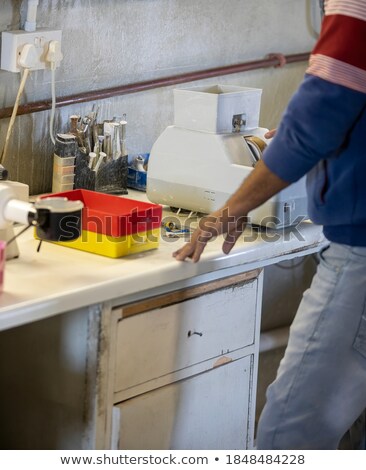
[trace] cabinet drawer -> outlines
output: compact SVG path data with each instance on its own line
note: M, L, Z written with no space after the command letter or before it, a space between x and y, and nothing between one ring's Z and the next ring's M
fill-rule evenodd
M149 392L121 403L114 408L114 426L115 434L112 438L115 448L129 450L186 449L245 449L252 446L253 416L250 409L251 363L250 356L182 381L177 382Z
M211 359L214 367L222 355L230 357L230 353L254 343L258 280L252 280L222 288L191 299L155 308L140 314L124 318L117 323L117 344L115 386L113 391L118 392Z

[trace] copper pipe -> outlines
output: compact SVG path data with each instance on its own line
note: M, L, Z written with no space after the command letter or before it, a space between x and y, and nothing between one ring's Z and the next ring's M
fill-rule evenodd
M117 96L149 90L156 88L174 85L199 80L263 68L276 67L281 65L278 57L273 56L260 60L251 61L232 65L213 68L200 71L190 72L178 75L124 85L116 87L86 92L75 95L56 98L56 106L61 107L81 103L105 99ZM34 113L51 109L51 100L43 100L19 106L17 115L21 115ZM291 63L300 62L308 60L310 53L305 53L295 54L284 56L286 60L286 64ZM12 107L0 109L0 119L11 117Z

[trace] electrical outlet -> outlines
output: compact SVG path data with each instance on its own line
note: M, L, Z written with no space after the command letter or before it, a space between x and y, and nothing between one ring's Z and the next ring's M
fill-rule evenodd
M49 64L46 60L46 56L49 42L55 40L61 43L62 31L60 30L39 29L33 32L28 32L21 30L2 32L1 61L1 69L13 72L20 72L21 70L18 64L18 59L21 53L22 47L26 44L31 44L35 46L37 59L34 67L29 70L39 70L49 68Z

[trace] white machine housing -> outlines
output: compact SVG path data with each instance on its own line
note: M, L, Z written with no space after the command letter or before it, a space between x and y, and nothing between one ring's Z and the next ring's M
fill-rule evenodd
M14 203L26 204L29 198L29 189L28 185L14 181L0 181L0 240L7 242L14 237L13 219L9 220L8 215L9 208L8 205L9 201L14 201ZM6 259L8 260L19 256L19 250L15 239L11 244L6 246ZM27 223L21 215L21 219L16 221L22 223Z
M188 89L174 90L174 125L166 128L154 144L150 154L147 178L147 195L150 201L173 207L201 213L210 213L221 207L251 172L260 156L253 146L249 146L244 137L255 136L268 143L264 136L267 129L259 128L259 115L261 90L257 89L232 86L215 85L211 87L195 87ZM307 218L307 203L305 179L303 178L296 183L285 189L258 208L249 213L251 224L281 228L298 222L298 217Z

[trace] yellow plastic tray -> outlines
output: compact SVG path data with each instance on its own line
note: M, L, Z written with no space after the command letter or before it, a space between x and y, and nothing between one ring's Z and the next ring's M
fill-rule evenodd
M160 227L149 231L141 232L121 237L114 237L99 233L83 230L80 238L70 242L52 242L59 245L113 258L117 258L132 254L135 254L149 250L158 248L160 239Z

